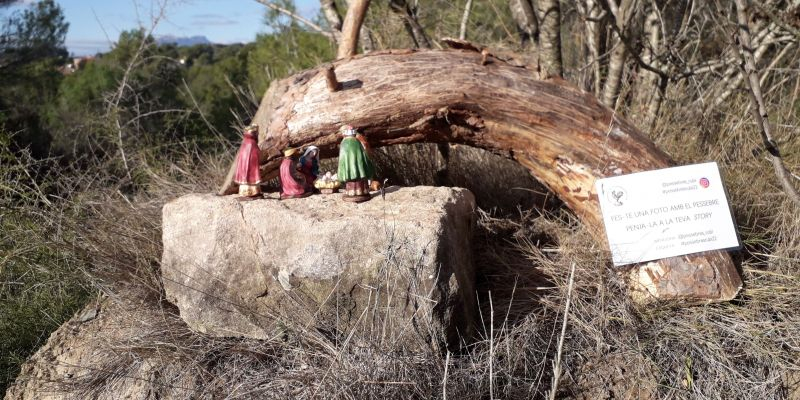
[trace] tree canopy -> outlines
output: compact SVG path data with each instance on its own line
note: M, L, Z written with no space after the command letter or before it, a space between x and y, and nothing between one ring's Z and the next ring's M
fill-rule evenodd
M48 153L50 137L40 117L43 106L51 101L62 78L56 68L66 60L67 53L64 42L68 27L61 8L52 0L42 0L23 10L14 12L5 18L0 36L0 81L4 82L0 89L0 123L4 129L14 133L14 147L29 147L34 154L42 157Z

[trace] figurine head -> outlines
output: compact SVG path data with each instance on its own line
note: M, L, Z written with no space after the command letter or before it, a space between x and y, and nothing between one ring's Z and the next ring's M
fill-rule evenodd
M246 126L244 129L244 134L258 138L258 129L259 128L257 124L253 124Z
M357 133L356 129L353 126L349 125L343 125L340 129L341 134L345 136L355 136Z
M286 148L288 149L284 150L284 157L291 157L295 156L298 152L298 149L296 148Z
M312 145L308 147L307 147L303 155L304 158L318 158L319 156L319 148L316 146Z

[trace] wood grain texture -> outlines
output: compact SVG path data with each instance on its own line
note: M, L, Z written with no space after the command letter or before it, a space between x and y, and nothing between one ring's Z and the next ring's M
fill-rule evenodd
M594 184L597 178L668 167L672 160L632 125L603 105L592 95L581 91L560 79L541 80L534 69L494 58L487 65L481 65L481 53L470 50L395 50L367 54L333 62L341 90L331 93L327 87L324 69L310 70L273 83L265 95L253 122L259 125L262 178L276 177L283 149L313 144L320 147L322 157L335 157L340 139L337 133L341 124L350 124L358 128L374 147L417 142L460 143L485 149L517 161L570 207L594 235L597 241L605 246L606 239ZM678 264L685 270L712 268L714 276L732 278L719 281L718 295L693 297L691 292L708 293L706 289L685 289L694 282L674 282L681 290L658 292L655 297L690 300L729 300L737 294L742 283L729 256L724 251L705 256L672 258L658 263L671 269ZM228 178L219 194L233 194L236 189Z

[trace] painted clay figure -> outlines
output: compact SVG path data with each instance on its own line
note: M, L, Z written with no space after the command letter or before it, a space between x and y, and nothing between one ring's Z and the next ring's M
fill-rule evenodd
M341 183L337 179L337 174L333 174L329 171L324 174L324 175L319 177L314 183L314 187L319 190L323 194L329 194L336 193L341 186Z
M311 145L307 148L299 160L300 165L299 169L305 178L306 189L311 192L314 187L313 185L319 174L319 147Z
M296 168L297 161L296 157L298 152L298 148L290 148L284 151L284 158L280 166L281 199L304 197L311 193L306 193L305 182L301 175L298 172Z
M261 181L259 166L258 135L258 126L254 124L246 127L243 133L243 140L238 152L236 159L236 166L234 182L239 185L239 195L243 197L255 197L260 195L261 191L260 187Z
M339 163L338 170L338 180L345 183L345 192L343 199L347 201L359 202L369 200L370 196L368 184L367 180L373 178L375 169L374 166L368 156L366 146L362 143L366 139L359 135L355 128L346 124L340 130L344 137L340 145Z

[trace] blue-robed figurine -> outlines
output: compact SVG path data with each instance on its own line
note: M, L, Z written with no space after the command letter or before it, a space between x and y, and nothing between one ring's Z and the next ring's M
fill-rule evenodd
M305 184L308 191L313 190L313 184L319 174L319 151L318 147L312 145L307 148L299 160L299 169L305 178Z

